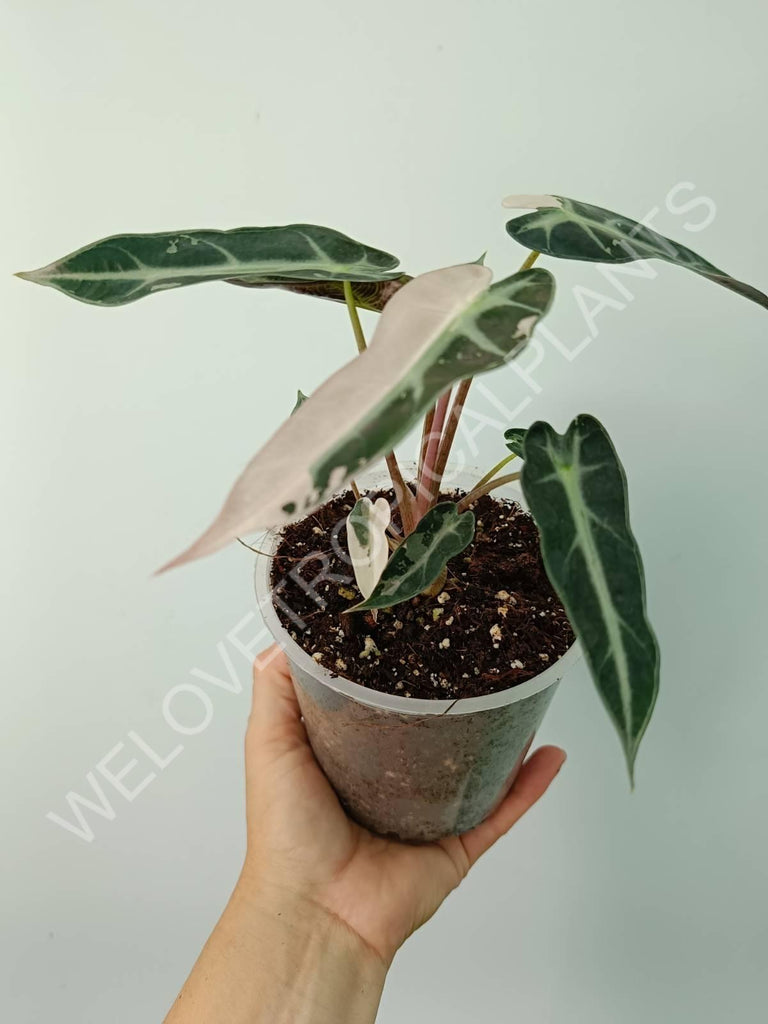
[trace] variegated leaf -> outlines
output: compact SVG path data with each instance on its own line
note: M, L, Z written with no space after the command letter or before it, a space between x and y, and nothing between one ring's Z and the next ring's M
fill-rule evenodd
M513 238L528 248L556 257L593 262L620 263L657 258L697 273L767 308L768 296L757 288L735 279L686 247L623 215L589 204L558 196L543 195L539 196L511 196L504 200L504 206L517 209L536 208L536 212L517 217L507 223L506 229Z
M389 502L383 497L377 498L375 502L364 496L358 500L347 518L347 540L349 553L358 587L365 600L373 593L390 557L386 531L390 522L391 514Z
M327 380L274 435L244 470L211 528L171 565L215 552L235 537L257 529L273 527L317 507L355 473L393 448L442 393L459 380L496 368L521 351L537 321L551 305L555 283L547 271L535 269L519 273L488 288L492 272L480 265L469 264L435 271L415 278L394 296L386 306L368 349Z
M460 514L454 502L442 502L433 507L420 521L414 530L393 553L375 589L367 599L350 609L355 611L386 608L410 599L421 593L437 580L448 561L466 548L474 536L475 524L474 514L468 510Z
M384 281L401 276L394 270L399 261L388 253L366 246L333 229L313 225L297 224L277 227L244 227L225 231L194 229L186 231L112 236L82 248L39 270L18 274L24 279L55 288L78 300L101 306L117 306L131 302L157 291L204 282L247 278L252 281L281 284L286 281Z
M631 780L638 747L651 716L658 690L659 648L646 615L644 575L639 551L629 525L625 473L607 433L594 417L580 414L562 436L546 423L536 422L525 433L522 489L540 532L542 553L548 576L559 595L583 647L594 683L622 739Z

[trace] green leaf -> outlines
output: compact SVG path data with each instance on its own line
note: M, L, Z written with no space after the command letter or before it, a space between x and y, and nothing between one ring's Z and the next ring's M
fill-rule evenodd
M368 598L348 611L357 611L389 607L410 599L421 593L437 579L448 561L466 548L474 536L475 524L474 514L469 510L459 514L455 502L442 502L433 507L420 521L413 532L404 540L391 557L376 587Z
M275 279L267 282L248 278L227 279L225 283L252 288L276 288L298 294L325 299L345 304L343 284L337 281L303 282ZM402 274L387 280L375 281L355 281L351 286L356 307L380 313L388 301L397 291L412 279L409 275Z
M524 454L523 449L526 432L526 430L521 428L511 428L506 431L504 435L507 448L517 456L523 458Z
M545 422L536 422L526 431L522 488L541 535L541 548L546 570L581 641L593 680L622 739L631 780L638 747L651 716L658 690L659 656L657 642L646 615L644 575L639 551L629 524L625 473L611 441L602 425L592 416L580 415L571 423L565 435L559 435Z
M216 551L234 538L261 528L271 528L317 507L359 470L393 449L437 398L459 380L491 370L515 356L525 345L535 324L551 305L555 281L546 270L536 269L518 273L488 288L492 272L472 263L420 275L400 290L387 304L367 349L330 378L283 425L251 461L235 485L217 519L201 538L167 567Z
M305 395L300 389L297 392L297 398L294 406L292 410L291 415L293 415L303 404L307 400L309 396Z
M55 288L76 299L100 306L117 306L131 302L157 291L210 281L245 278L262 283L281 283L287 281L384 281L400 276L394 269L399 261L388 253L364 245L332 229L308 224L298 224L280 227L245 227L226 231L200 230L112 236L85 247L39 270L18 274L24 279Z
M506 230L516 240L528 248L556 257L593 262L620 263L657 258L695 272L767 308L768 295L749 285L733 278L686 247L633 220L606 209L559 196L513 196L504 200L504 206L516 208L536 207L536 212L517 217L507 223Z

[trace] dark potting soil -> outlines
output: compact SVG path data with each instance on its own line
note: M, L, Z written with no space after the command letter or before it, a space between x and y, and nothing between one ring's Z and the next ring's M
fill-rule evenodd
M330 672L376 690L413 698L450 699L485 695L525 682L555 662L573 644L574 632L545 572L539 548L538 532L532 517L516 503L484 495L472 506L478 523L474 541L448 564L448 576L442 591L434 597L419 596L379 613L376 621L370 611L348 615L342 613L361 599L347 553L345 521L356 499L347 491L306 518L285 527L272 567L273 601L282 624L301 647ZM392 493L384 491L380 492L392 502ZM460 493L440 496L455 499Z

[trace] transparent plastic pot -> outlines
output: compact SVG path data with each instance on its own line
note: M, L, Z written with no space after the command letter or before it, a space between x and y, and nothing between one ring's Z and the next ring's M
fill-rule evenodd
M258 557L255 572L256 593L266 626L286 653L309 740L318 761L340 799L353 818L376 833L411 841L430 841L469 830L487 817L506 795L561 680L582 655L576 642L559 660L525 683L485 696L454 700L417 699L376 691L329 672L298 645L281 623L273 606L270 580L272 558ZM446 486L467 489L483 474L464 470L446 477ZM374 472L357 480L362 490L389 486L387 476ZM513 483L494 493L524 505L521 492ZM281 536L274 531L259 546L272 553ZM457 658L456 672L467 669Z

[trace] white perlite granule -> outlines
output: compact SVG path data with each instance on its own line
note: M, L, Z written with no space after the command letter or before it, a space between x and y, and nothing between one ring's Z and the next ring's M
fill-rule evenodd
M364 639L364 647L359 656L362 659L366 659L372 656L380 656L380 652L377 647L372 637L366 636Z

